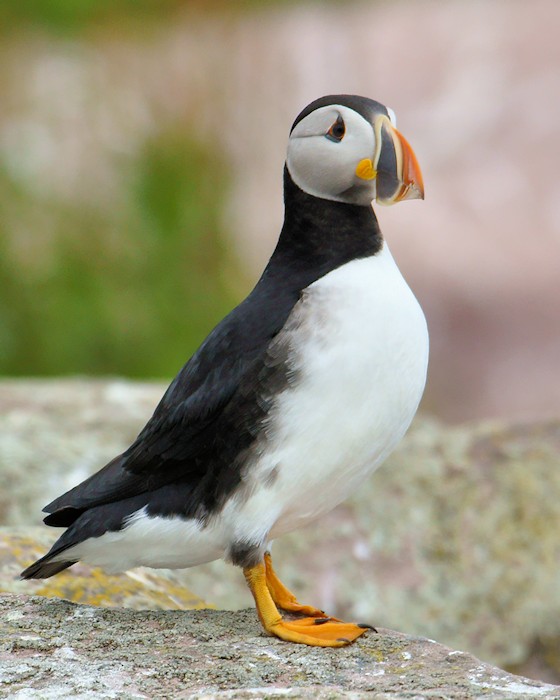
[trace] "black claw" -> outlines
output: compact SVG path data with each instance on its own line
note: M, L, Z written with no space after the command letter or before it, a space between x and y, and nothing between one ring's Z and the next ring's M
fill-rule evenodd
M365 623L364 623L357 624L357 626L362 629L369 629L377 633L378 633L378 630L374 627L371 625Z
M352 641L346 638L339 638L335 641L342 642L344 642L348 644Z
M327 623L332 618L328 617L323 617L325 618L316 618L314 619L314 623L315 625L319 625Z

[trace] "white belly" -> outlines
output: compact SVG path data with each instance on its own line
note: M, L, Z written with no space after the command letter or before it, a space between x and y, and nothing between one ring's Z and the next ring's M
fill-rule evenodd
M424 389L428 357L428 333L423 313L386 246L378 255L344 265L311 285L288 321L290 356L294 371L294 383L280 395L268 423L269 438L263 453L247 475L247 491L232 500L223 515L238 538L253 541L268 535L270 539L299 527L330 510L354 491L369 473L379 466L401 439L412 421Z

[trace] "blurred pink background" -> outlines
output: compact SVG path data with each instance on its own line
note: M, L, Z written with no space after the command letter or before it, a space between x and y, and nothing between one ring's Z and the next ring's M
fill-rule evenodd
M0 119L0 161L44 198L65 198L102 208L118 207L122 195L117 165L160 128L176 124L219 149L235 174L230 189L214 193L224 207L224 224L247 279L254 282L272 249L281 224L282 169L287 135L292 119L305 104L322 94L342 92L368 95L394 108L400 129L415 149L424 174L427 200L376 210L393 253L428 315L432 345L430 375L423 408L450 422L489 417L537 417L560 413L560 199L557 188L560 147L560 4L555 0L432 1L275 5L238 12L203 12L190 8L146 31L91 31L77 40L39 34L3 42L0 52L4 73ZM40 238L32 219L20 223L18 245L23 257L29 243L47 257L53 230L42 220Z

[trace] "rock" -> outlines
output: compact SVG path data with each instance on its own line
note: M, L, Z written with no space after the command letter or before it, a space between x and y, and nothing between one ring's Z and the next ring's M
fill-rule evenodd
M401 446L352 499L309 528L281 538L274 546L275 564L283 579L301 598L339 616L365 620L438 640L454 648L466 649L487 661L560 684L560 542L557 535L560 518L560 422L467 425L452 428L420 415ZM124 449L144 424L163 392L165 385L110 381L4 381L0 386L0 474L9 487L0 491L0 515L6 524L40 523L40 507ZM252 602L239 570L220 562L180 572L157 572L175 584L196 592L218 607L240 608Z
M350 647L334 650L292 645L264 635L253 610L233 612L217 611L139 611L95 608L58 600L18 595L0 596L0 615L4 623L0 633L0 688L10 697L103 699L224 697L231 698L267 697L330 698L336 697L401 698L471 698L560 697L560 687L529 680L500 671L463 652L455 651L431 641L383 629L369 634Z
M15 529L0 526L0 592L19 592L41 596L62 598L72 601L96 606L138 609L198 609L209 607L201 598L191 592L184 584L175 583L152 569L139 568L117 575L106 574L103 570L80 563L50 579L24 581L19 579L20 572L30 563L38 558L48 550L56 537L56 533L51 530L36 527Z

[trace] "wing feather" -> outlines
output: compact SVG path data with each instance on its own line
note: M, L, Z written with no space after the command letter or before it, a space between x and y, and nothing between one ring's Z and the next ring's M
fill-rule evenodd
M287 299L269 297L269 308L262 309L263 294L258 297L259 303L251 303L251 295L219 324L183 368L167 390L150 419L131 446L96 473L47 505L45 523L55 526L67 526L88 508L133 497L175 482L191 485L198 498L204 502L217 498L217 493L227 491L238 481L240 465L236 464L236 458L254 439L265 412L263 402L258 398L272 377L282 372L281 366L267 364L266 355L271 342L281 329L299 295L291 294ZM193 508L198 508L201 503L193 503Z

